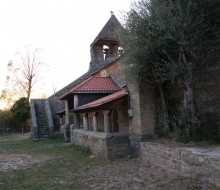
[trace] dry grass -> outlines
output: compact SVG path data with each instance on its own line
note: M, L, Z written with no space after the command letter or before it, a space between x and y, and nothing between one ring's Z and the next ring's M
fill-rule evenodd
M11 138L8 136L0 139L7 139L9 140L0 141L0 156L15 156L14 160L14 164L16 164L16 156L22 158L24 162L19 166L0 173L0 189L8 190L15 189L21 190L25 189L32 190L47 189L56 190L81 189L135 189L146 190L155 189L162 190L173 189L177 190L194 189L207 189L207 185L205 188L199 181L174 175L158 168L154 168L150 166L145 167L141 167L138 158L109 161L102 160L92 156L87 148L64 144L63 138L58 138L35 142L30 139L17 138ZM35 160L33 159L40 161L31 163L30 160ZM29 159L28 165L24 163ZM210 186L209 189L216 189ZM6 162L10 164L10 159Z

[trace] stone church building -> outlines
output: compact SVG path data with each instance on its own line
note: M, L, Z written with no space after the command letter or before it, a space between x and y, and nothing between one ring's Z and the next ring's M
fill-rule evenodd
M135 153L139 153L140 142L152 140L157 122L156 102L157 94L155 88L146 85L139 90L139 87L127 79L124 71L128 66L123 59L123 50L120 39L119 34L122 27L113 13L110 18L90 46L91 59L88 71L80 77L60 90L55 94L45 100L39 99L33 99L30 104L31 110L33 140L45 138L62 129L65 137L65 141L78 145L90 147L93 153L108 159L124 156L131 152ZM200 101L199 108L205 108L207 112L215 110L216 118L219 118L220 111L219 104L206 103L211 100L207 89L199 85L200 95L197 101ZM210 72L216 72L216 66L209 68ZM220 123L219 119L213 125L219 127ZM219 77L216 81L219 87ZM212 91L212 86L210 86L208 91ZM213 85L210 82L204 85Z
M113 13L110 18L90 46L91 60L88 71L80 77L50 97L46 100L36 99L31 100L32 130L34 140L45 138L62 128L64 132L66 141L70 141L75 144L91 147L93 153L108 158L122 157L132 151L138 151L140 141L150 139L153 134L156 121L155 96L154 89L149 87L140 91L137 86L129 82L124 74L125 64L122 63L123 57L123 50L120 43L119 32L123 28Z

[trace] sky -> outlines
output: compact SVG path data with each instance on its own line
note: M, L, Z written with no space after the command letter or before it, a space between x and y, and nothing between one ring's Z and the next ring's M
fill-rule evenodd
M7 65L9 61L14 59L16 52L26 47L38 48L42 50L43 61L46 65L42 72L42 78L34 92L31 98L39 98L42 94L47 95L51 95L54 89L58 90L73 81L87 71L89 67L90 57L90 45L110 17L111 16L110 11L113 11L116 17L120 20L123 17L121 11L125 11L129 9L132 0L109 0L105 1L101 0L52 0L10 0L0 2L0 86L0 93L3 88L4 90Z

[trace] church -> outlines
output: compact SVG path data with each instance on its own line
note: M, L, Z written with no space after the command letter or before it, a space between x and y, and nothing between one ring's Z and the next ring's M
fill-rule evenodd
M138 153L141 141L149 141L153 136L157 118L155 101L156 94L154 88L146 85L141 89L134 83L127 79L128 77L125 72L127 66L124 62L123 55L124 54L119 34L123 28L113 13L110 18L99 33L90 46L91 59L88 71L76 80L69 84L47 99L46 100L36 99L31 100L32 135L34 140L45 138L53 134L61 129L65 137L65 141L78 145L86 146L91 148L93 154L109 159L125 156L132 152Z

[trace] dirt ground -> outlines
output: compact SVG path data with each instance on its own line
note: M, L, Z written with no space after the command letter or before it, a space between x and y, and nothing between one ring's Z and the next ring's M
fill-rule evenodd
M88 184L91 189L122 189L148 190L162 189L177 190L200 189L209 190L217 188L210 184L200 182L194 179L186 178L182 177L166 171L159 168L155 168L149 165L147 166L142 166L140 160L137 158L133 158L135 159L119 160L113 161L103 165L98 165L91 168L83 172L79 173L77 177L81 178L83 183Z
M34 164L39 164L49 160L49 157L38 155L40 156L34 156L26 154L0 154L0 172L7 172L9 171L18 169L31 167ZM0 142L14 141L18 141L30 138L32 134L28 133L24 133L26 134L13 134L0 137Z
M178 190L195 189L202 189L206 190L217 189L217 188L209 184L195 180L178 176L172 173L167 172L159 168L155 168L150 165L142 166L140 161L138 158L128 159L124 159L113 161L100 162L87 168L83 171L79 171L73 174L73 171L67 171L66 175L79 178L81 183L85 184L91 189L103 189L101 190L110 189L124 189L122 190L131 189L139 190L172 189ZM13 170L30 167L34 164L40 164L46 161L52 159L41 155L36 156L25 154L0 154L0 172L7 172ZM10 136L10 139L6 137L0 139L0 141L6 141L13 139L18 141L22 139L29 138L31 134L22 135ZM60 183L64 183L66 182L61 180ZM91 155L91 159L97 159L93 158Z
M12 141L17 141L26 139L31 138L31 133L26 133L22 134L14 133L16 134L11 134L3 136L0 136L0 142L5 142L10 141L14 140Z

